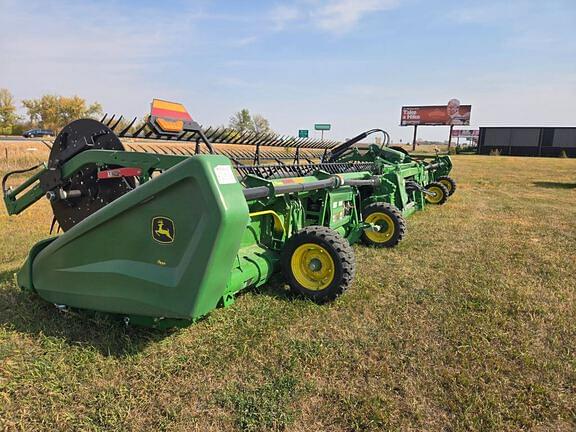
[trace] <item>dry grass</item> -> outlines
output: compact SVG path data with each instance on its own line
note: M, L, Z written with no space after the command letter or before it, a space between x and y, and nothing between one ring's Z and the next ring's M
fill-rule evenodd
M18 291L11 278L32 243L46 235L51 215L45 202L14 219L0 214L0 429L13 430L296 430L430 430L516 430L567 431L576 429L576 281L574 277L576 250L576 160L462 156L454 158L459 190L445 206L428 209L409 219L409 237L395 250L379 250L356 247L358 276L351 290L331 305L319 306L287 296L279 283L242 295L231 309L216 311L206 319L186 329L168 333L126 328L92 314L62 315L49 305Z

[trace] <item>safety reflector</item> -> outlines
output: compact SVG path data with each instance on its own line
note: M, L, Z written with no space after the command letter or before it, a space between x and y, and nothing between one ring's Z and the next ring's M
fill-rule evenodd
M132 168L129 167L125 168L120 168L108 170L98 171L98 179L102 180L107 179L119 178L124 177L133 177L140 176L142 171L140 168Z

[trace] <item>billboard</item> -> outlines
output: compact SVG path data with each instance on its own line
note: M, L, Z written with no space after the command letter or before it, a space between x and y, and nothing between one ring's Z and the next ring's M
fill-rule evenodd
M458 130L454 129L452 132L452 136L455 137L470 138L475 137L476 139L479 135L479 130L477 129L462 129Z
M470 125L471 105L461 105L459 99L451 99L447 105L423 106L406 106L402 107L401 116L401 126L426 125Z

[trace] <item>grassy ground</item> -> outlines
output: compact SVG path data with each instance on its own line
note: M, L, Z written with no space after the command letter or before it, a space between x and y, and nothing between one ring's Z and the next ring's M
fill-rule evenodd
M60 314L51 306L18 291L11 277L33 243L47 234L51 215L45 202L12 219L0 212L0 429L11 430L291 430L363 430L503 430L570 431L576 429L576 279L574 275L576 251L576 160L462 156L454 158L459 189L445 206L428 209L409 219L409 237L395 250L379 250L357 247L357 278L351 290L331 305L319 306L288 296L280 283L242 295L230 309L214 311L208 318L186 329L169 333L128 328L91 315Z

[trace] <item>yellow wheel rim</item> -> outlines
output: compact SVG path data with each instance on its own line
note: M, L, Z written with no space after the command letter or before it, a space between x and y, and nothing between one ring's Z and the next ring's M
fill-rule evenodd
M427 191L435 195L426 195L426 200L430 203L434 204L438 204L443 198L443 192L441 188L437 186L432 186L428 188L427 187Z
M291 270L297 282L303 287L312 291L319 291L328 287L334 279L335 271L335 267L334 262L328 251L321 246L313 243L306 243L299 246L292 255L291 260Z
M375 212L370 214L365 218L365 222L376 225L381 229L377 231L371 229L367 229L364 231L366 235L369 240L375 243L383 243L391 239L394 234L395 230L395 226L392 217L385 213L381 212Z
M452 183L449 181L445 179L441 179L443 180L440 180L440 183L444 185L447 189L449 193L451 192L452 188Z

